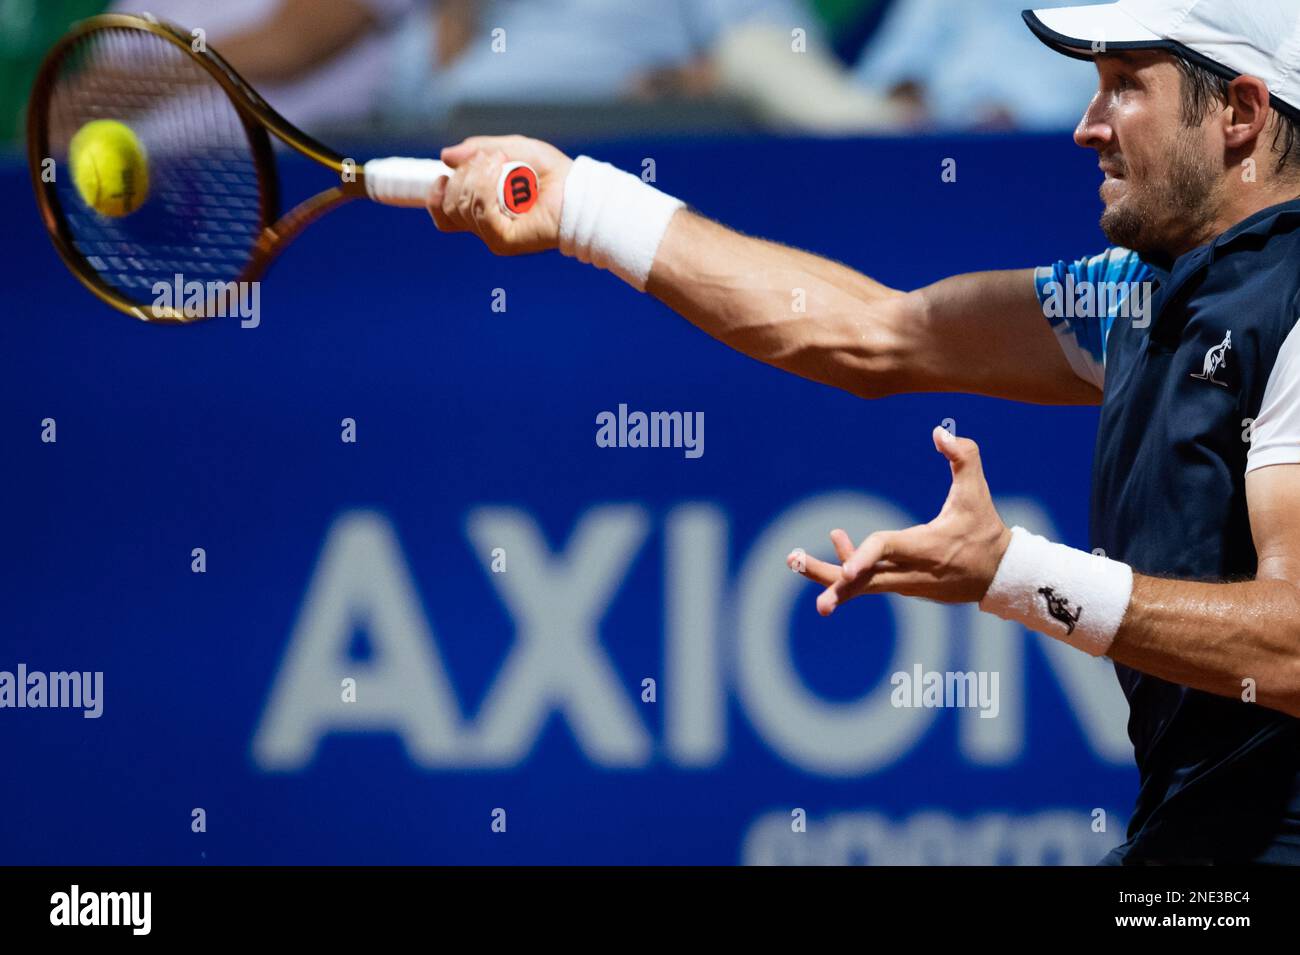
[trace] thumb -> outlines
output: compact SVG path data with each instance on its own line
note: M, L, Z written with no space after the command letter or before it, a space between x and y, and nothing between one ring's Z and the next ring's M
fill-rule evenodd
M974 480L982 481L983 477L978 445L971 439L957 437L943 427L936 427L932 434L936 449L943 454L950 464L954 485Z
M445 163L453 168L460 166L480 151L480 146L471 138L453 146L444 147L440 152L439 158Z

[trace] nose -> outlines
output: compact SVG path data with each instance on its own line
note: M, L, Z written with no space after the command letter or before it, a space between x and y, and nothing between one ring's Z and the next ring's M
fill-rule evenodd
M1079 147L1103 150L1114 141L1114 132L1108 120L1108 112L1104 98L1099 90L1091 100L1074 132L1074 140Z

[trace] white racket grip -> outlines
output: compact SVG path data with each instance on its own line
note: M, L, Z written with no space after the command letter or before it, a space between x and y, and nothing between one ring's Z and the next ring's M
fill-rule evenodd
M367 161L362 169L368 195L375 201L389 205L422 208L426 206L428 194L437 179L452 176L452 169L440 160L396 157Z
M436 180L453 174L451 167L439 160L398 157L369 160L362 169L368 195L372 200L388 205L425 208L430 190ZM511 217L526 213L535 203L538 196L538 177L530 165L520 162L508 162L504 166L496 184L497 202L502 212Z

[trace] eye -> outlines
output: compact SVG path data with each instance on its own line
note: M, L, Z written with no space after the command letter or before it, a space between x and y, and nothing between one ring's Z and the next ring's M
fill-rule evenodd
M1131 78L1126 74L1117 74L1115 81L1115 85L1118 90L1123 91L1130 90L1133 86Z

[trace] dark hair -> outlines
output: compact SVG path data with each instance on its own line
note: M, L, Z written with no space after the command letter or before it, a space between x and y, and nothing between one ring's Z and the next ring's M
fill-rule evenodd
M1175 54L1174 59L1183 75L1182 90L1183 124L1196 127L1215 106L1227 103L1230 81L1203 67ZM1272 143L1272 151L1278 155L1277 171L1282 172L1290 164L1300 168L1300 122L1287 115L1275 110L1277 124Z

